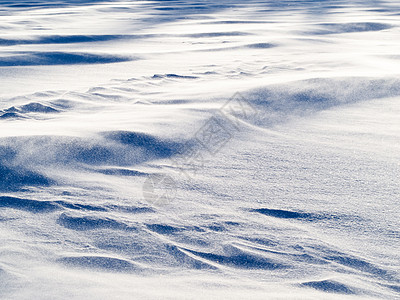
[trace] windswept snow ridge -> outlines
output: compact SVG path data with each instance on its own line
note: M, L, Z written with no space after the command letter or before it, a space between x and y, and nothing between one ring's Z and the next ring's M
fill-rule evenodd
M0 299L400 299L400 218L398 213L400 188L400 69L399 50L400 7L396 1L237 1L0 1L0 254Z

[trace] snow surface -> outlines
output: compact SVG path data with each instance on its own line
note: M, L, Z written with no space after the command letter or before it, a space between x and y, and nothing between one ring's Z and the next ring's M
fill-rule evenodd
M133 1L6 1L0 0L0 299L400 299L400 219L399 215L400 133L400 4L396 1L263 1L209 0Z

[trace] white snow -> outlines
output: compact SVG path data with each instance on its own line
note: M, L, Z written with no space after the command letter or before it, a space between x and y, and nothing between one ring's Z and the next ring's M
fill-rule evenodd
M400 133L400 7L397 1L240 1L236 0L212 1L5 1L0 2L0 299L400 299L400 219L399 215Z

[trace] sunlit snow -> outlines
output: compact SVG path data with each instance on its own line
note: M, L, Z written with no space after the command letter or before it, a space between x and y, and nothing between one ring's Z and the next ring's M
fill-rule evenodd
M273 0L69 1L0 1L0 299L400 299L400 218L399 214L400 172L400 6L399 1L317 1Z

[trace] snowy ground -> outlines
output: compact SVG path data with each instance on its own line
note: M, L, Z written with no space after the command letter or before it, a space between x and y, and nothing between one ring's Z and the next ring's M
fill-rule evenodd
M400 5L394 1L210 1L206 0L136 1L0 1L0 299L400 299L400 219L398 210L400 189Z

